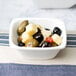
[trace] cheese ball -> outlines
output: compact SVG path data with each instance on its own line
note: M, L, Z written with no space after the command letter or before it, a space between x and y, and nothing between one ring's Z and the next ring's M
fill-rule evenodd
M21 37L22 37L22 42L25 43L26 43L26 41L34 39L33 38L33 37L27 33L25 32L24 32Z
M31 24L31 23L27 26L26 27L26 32L30 35L32 35L36 33L37 31L37 26L35 24Z

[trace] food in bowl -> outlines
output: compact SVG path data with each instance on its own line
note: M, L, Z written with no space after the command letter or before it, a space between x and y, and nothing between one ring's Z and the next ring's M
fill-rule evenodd
M17 37L18 46L23 47L55 47L61 45L62 41L62 36L61 38L62 30L58 27L54 27L53 31L47 28L42 27L42 25L40 25L29 22L29 20L25 20L23 21L18 24L17 31L18 39Z

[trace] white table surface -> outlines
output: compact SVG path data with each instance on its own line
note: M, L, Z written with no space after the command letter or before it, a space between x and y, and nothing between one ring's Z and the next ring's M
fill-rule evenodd
M6 31L4 30L8 31L9 29L10 23L13 18L16 18L21 17L19 18L24 17L42 17L45 18L43 17L48 18L58 18L64 21L67 28L67 30L75 30L76 28L76 6L73 7L68 9L38 9L35 4L34 4L32 0L0 0L0 31Z
M12 63L25 64L29 64L42 65L76 65L76 48L67 48L63 50L61 50L59 54L53 59L43 60L30 60L29 58L29 60L24 57L20 52L21 51L15 50L17 49L12 49L9 47L0 46L0 63Z

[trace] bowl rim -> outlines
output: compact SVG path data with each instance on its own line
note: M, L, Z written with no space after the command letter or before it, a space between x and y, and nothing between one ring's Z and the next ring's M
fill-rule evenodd
M66 30L64 22L62 20L55 18L17 18L13 19L10 25L9 34L9 41L10 47L22 50L26 50L24 49L28 50L32 50L30 49L37 50L42 49L47 50L45 49L51 50L64 49L66 46L66 36L67 38L66 34ZM64 30L65 34L64 36L65 36L64 40L65 38L64 43L61 43L63 44L55 47L44 47L46 48L38 47L20 47L13 43L11 35L12 34L12 30L11 32L13 25L14 27L13 23L15 23L17 21L20 20L52 20L61 22L63 24L65 31Z

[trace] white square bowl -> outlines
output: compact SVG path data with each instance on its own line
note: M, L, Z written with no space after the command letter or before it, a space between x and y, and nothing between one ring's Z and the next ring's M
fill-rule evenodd
M18 18L13 20L12 21L10 26L9 39L10 47L17 49L26 59L50 59L55 57L59 51L65 48L66 46L66 31L64 23L65 22L61 22L63 21L57 19L43 18ZM50 28L51 31L52 29L53 31L54 27L59 27L62 31L62 36L61 34L62 40L62 41L61 45L54 47L41 48L37 47L31 48L33 47L29 48L31 47L19 47L17 44L17 36L18 38L17 33L17 28L20 21L24 21L22 20L29 20L27 21L32 22L38 24L39 24L46 28Z

